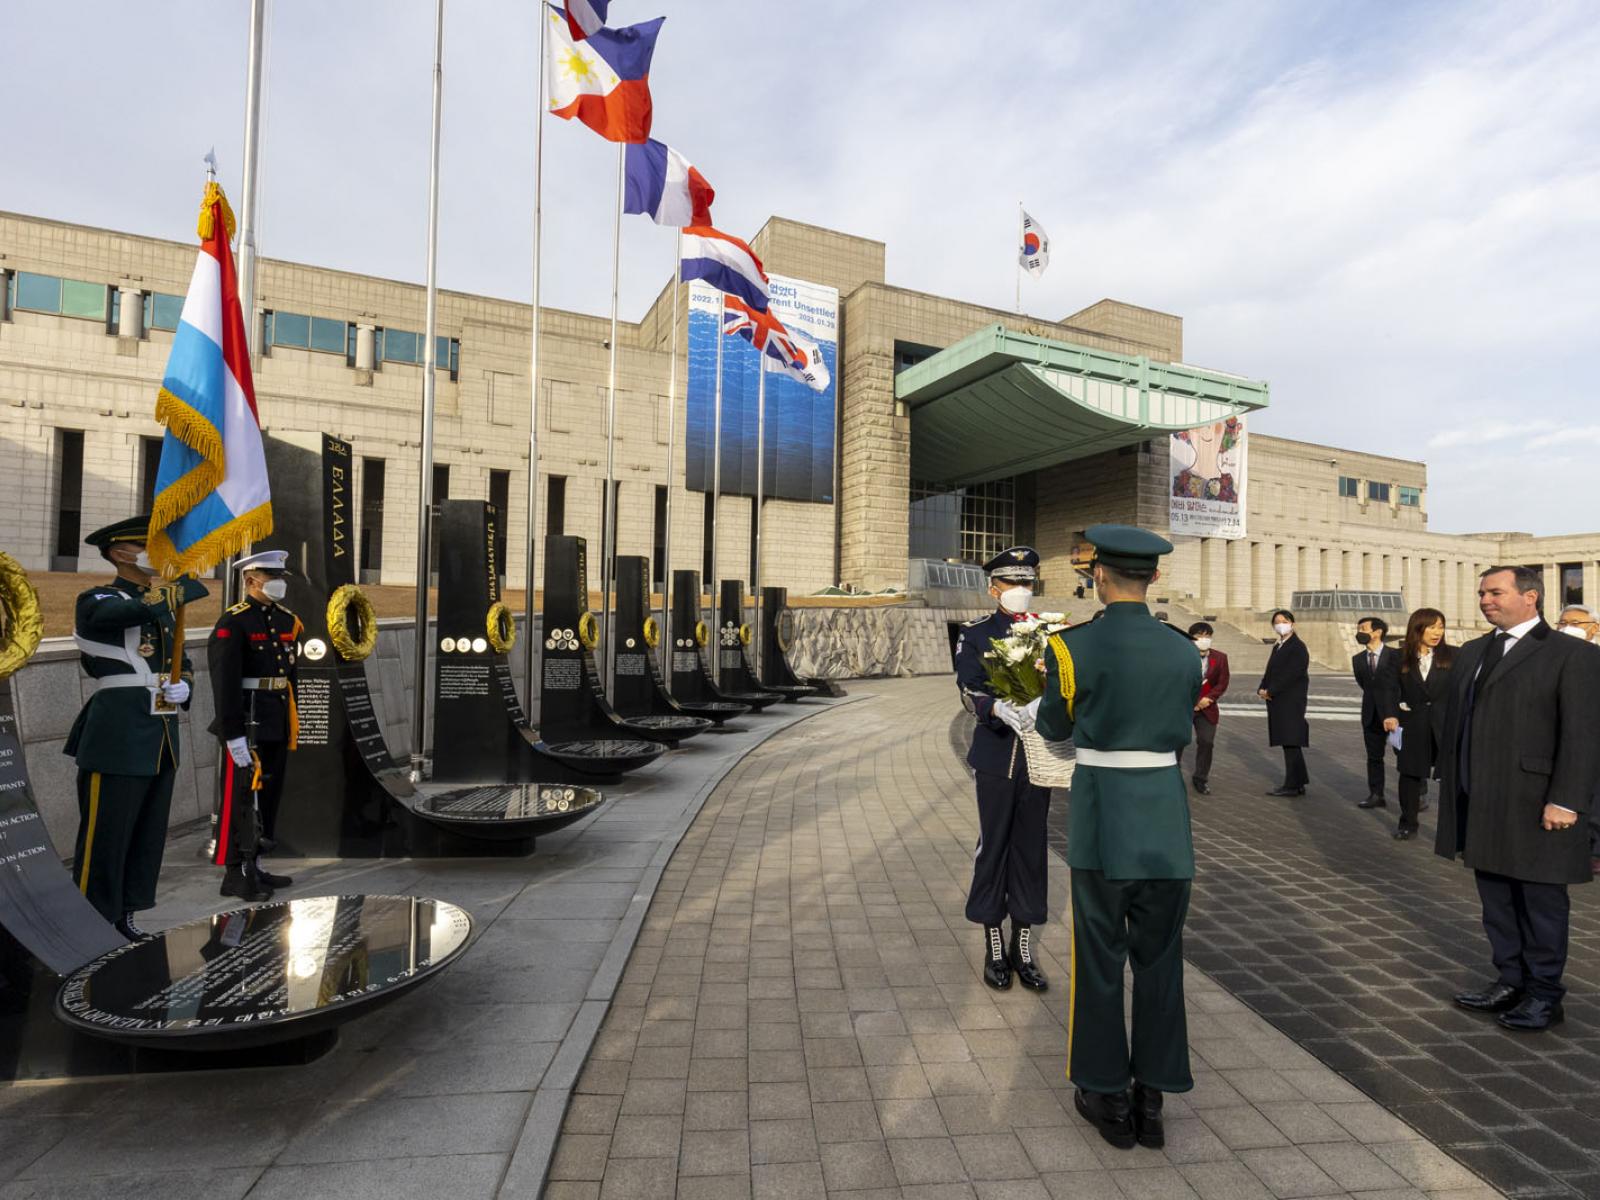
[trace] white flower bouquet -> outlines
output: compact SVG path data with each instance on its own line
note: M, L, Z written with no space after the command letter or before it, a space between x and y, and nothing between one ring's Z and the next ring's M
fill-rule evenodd
M1066 613L1039 613L1028 615L1014 622L1007 637L991 639L991 648L982 655L988 686L997 697L1019 708L1041 697L1045 680L1045 654L1049 638L1069 627ZM1018 732L1027 762L1030 781L1039 787L1069 788L1075 765L1075 752L1070 742L1048 742L1029 725Z

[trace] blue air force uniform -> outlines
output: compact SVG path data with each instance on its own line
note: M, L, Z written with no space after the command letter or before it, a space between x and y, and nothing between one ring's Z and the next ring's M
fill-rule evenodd
M74 638L94 690L73 724L62 750L76 760L80 821L75 844L74 878L92 905L130 939L140 936L131 915L154 906L180 749L178 711L190 703L167 703L161 692L172 662L178 607L208 594L204 586L192 578L153 586L122 576L80 593L75 606ZM105 553L115 545L143 551L149 517L134 517L92 532L85 541ZM183 692L192 681L191 661L182 657Z
M980 833L966 908L967 919L985 927L985 982L999 991L1008 987L1013 970L1025 986L1043 990L1047 981L1032 958L1031 926L1044 922L1047 912L1047 871L1046 828L1050 791L1031 783L1019 736L995 711L996 697L988 686L982 659L994 640L1007 636L1014 621L1026 614L998 608L994 613L964 625L956 646L956 676L964 706L976 719L966 763L974 769ZM1013 547L984 565L992 582L1005 586L1031 586L1036 579L1039 556L1029 547ZM1012 926L1009 950L1004 946L1000 926L1009 915Z

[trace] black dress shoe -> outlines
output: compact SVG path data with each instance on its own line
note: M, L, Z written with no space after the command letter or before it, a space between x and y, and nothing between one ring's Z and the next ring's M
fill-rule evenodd
M1207 782L1197 780L1193 782L1193 789L1196 794L1201 795L1211 795L1211 790Z
M1387 807L1386 799L1381 794L1369 794L1369 796L1362 801L1358 803L1357 807L1363 809L1369 809Z
M1293 788L1286 786L1281 786L1264 793L1268 796L1275 797L1301 797L1305 795L1305 787Z
M1132 1091L1131 1112L1137 1143L1148 1148L1161 1149L1164 1145L1164 1124L1162 1116L1163 1094L1158 1090L1136 1082Z
M1524 997L1523 991L1500 982L1496 982L1487 988L1476 991L1466 991L1458 993L1454 996L1454 1001L1458 1006L1474 1011L1494 1013L1501 1013L1516 1007L1520 1004Z
M985 951L986 957L983 974L984 982L994 990L1008 990L1011 985L1011 971L1006 957L1001 928L997 926L985 926Z
M270 888L265 887L254 873L248 873L238 866L229 866L227 870L220 888L220 895L238 898L252 903L263 902L272 898L273 893Z
M1535 1032L1542 1031L1562 1022L1564 1015L1561 1003L1542 1000L1532 996L1526 996L1514 1007L1496 1017L1496 1023L1503 1028L1519 1032Z
M260 884L272 889L288 888L293 885L292 877L274 874L258 867L256 874Z
M1397 828L1392 837L1398 841L1410 840L1414 836L1414 831L1408 828Z
M1132 1149L1135 1144L1136 1136L1127 1093L1106 1094L1076 1089L1074 1101L1077 1112L1093 1125L1107 1142L1119 1149Z
M154 936L140 928L134 921L135 914L130 911L114 923L114 928L131 942L136 942L148 940Z
M257 849L259 855L271 855L277 848L277 844L274 839L267 837L258 838Z
M1031 926L1013 923L1008 962L1022 986L1031 990L1042 991L1048 989L1048 979L1034 961L1031 950Z

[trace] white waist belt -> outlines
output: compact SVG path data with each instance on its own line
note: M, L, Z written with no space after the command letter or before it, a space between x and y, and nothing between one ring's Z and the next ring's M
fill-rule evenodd
M1177 765L1176 752L1158 752L1134 750L1100 750L1079 746L1075 750L1076 763L1080 766L1088 766L1127 769L1132 768L1153 768Z
M133 674L118 674L93 680L95 691L119 688L141 688L152 691L158 685L142 676Z
M243 677L241 681L241 687L245 690L273 691L286 690L289 686L289 681L287 677Z

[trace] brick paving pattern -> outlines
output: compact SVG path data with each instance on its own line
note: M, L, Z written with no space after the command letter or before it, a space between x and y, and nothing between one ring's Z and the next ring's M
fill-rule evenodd
M977 932L961 913L977 829L968 773L949 747L954 690L946 677L874 684L875 699L809 721L754 753L713 793L666 868L637 945L571 1100L545 1189L550 1200L729 1197L935 1200L1113 1196L1218 1200L1334 1195L1390 1200L1484 1200L1498 1193L1203 975L1192 971L1188 985L1197 1090L1169 1100L1166 1150L1113 1151L1074 1115L1065 1074L1066 927L1052 920L1038 941L1055 985L1043 998L1016 988L996 995L980 982ZM1066 868L1052 862L1052 913L1066 908Z

